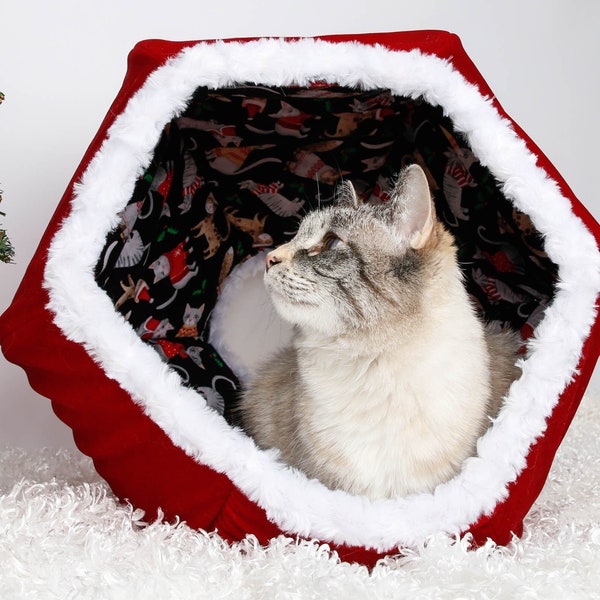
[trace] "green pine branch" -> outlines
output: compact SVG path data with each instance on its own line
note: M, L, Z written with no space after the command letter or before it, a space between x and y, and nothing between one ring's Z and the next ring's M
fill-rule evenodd
M14 249L4 229L0 229L0 261L6 263L14 263L14 253L15 255Z
M0 261L7 263L12 263L14 258L14 249L7 235L5 230L0 227ZM5 99L5 95L0 91L0 105L3 101ZM0 203L2 200L2 192L0 189ZM5 216L5 213L0 211L0 216Z

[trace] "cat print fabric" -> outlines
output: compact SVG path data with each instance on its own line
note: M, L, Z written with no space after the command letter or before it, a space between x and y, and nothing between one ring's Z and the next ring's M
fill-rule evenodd
M139 179L131 199L120 215L120 225L109 235L96 267L96 280L145 343L150 344L187 384L202 392L209 404L229 417L240 388L235 375L209 343L210 316L222 284L234 266L260 251L284 243L292 238L304 213L333 201L340 183L350 179L362 201L385 203L397 171L414 162L424 168L439 217L456 238L467 287L487 319L521 330L525 338L533 331L553 293L555 267L544 255L542 241L526 216L518 213L499 191L491 174L475 157L442 111L420 100L397 97L387 90L362 91L317 83L313 88L274 88L246 85L218 90L198 89L184 113L166 125L148 170Z

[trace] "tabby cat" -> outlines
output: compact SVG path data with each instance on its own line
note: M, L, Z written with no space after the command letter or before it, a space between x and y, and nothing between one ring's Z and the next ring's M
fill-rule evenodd
M415 164L402 171L387 203L379 205L361 204L350 182L344 183L337 204L307 214L293 239L266 255L265 284L277 312L296 327L292 344L268 360L247 387L240 402L241 425L261 448L278 447L282 460L332 488L377 499L430 491L457 473L466 458L476 453L476 442L489 425L512 381L518 376L517 359L518 341L513 333L494 333L477 317L464 286L452 236L437 219L424 171Z

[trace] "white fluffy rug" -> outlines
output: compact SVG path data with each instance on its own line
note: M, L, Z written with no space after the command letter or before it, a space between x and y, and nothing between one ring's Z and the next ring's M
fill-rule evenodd
M229 598L301 599L404 598L553 599L600 598L600 404L597 397L586 397L557 456L546 487L527 518L524 537L502 548L491 543L475 551L467 551L467 540L455 541L439 534L423 547L402 558L384 560L371 572L360 566L341 563L323 546L281 538L274 540L268 548L259 547L251 538L231 548L216 535L192 530L184 524L144 523L142 512L117 501L86 458L63 452L26 452L8 448L0 452L0 599L33 598L172 599Z

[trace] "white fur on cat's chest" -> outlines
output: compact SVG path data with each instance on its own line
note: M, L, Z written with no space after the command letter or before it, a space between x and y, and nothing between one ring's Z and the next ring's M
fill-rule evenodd
M466 400L475 396L485 398L488 392L487 379L472 376L466 367L464 374L457 372L464 364L464 344L458 343L451 350L458 359L455 364L441 363L437 372L432 372L413 355L407 355L400 344L378 354L355 356L347 354L343 348L324 347L321 352L313 347L307 354L311 361L303 361L300 348L299 365L310 383L309 396L315 400L306 414L305 428L311 439L317 439L320 449L328 448L331 463L341 460L347 464L348 481L343 482L343 488L374 497L396 496L432 487L442 479L449 478L473 449L464 436L473 434L485 411L485 404L476 405ZM436 349L446 357L449 351L449 347ZM428 343L423 339L423 352L429 352ZM439 460L439 470L431 469Z

